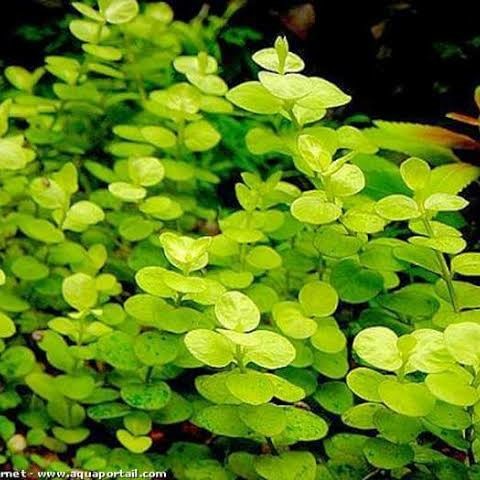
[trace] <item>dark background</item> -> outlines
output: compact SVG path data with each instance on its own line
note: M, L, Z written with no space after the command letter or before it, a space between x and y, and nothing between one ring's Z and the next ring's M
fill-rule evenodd
M234 15L230 24L234 26L247 26L262 33L263 39L248 42L247 49L251 50L271 44L276 35L282 33L288 36L292 49L303 55L308 66L308 72L317 74L338 84L355 98L347 113L364 113L374 118L419 121L449 125L454 123L444 119L444 114L449 111L459 111L476 115L476 108L472 101L472 91L480 80L480 2L473 0L347 1L333 0L247 0L246 6ZM0 21L0 60L3 66L14 63L32 67L41 63L46 45L53 49L65 40L60 21L69 9L67 0L16 0L3 3ZM221 13L227 4L226 0L170 0L178 18L186 20L195 15L203 3L209 3L213 13ZM235 61L226 45L224 62Z

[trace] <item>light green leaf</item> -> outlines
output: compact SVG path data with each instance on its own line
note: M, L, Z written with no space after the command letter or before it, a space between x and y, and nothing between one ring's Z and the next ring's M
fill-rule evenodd
M34 257L26 255L17 258L12 264L11 267L12 272L19 278L25 280L34 281L39 280L48 276L49 274L49 270L47 266L40 262Z
M79 311L89 310L96 305L98 296L94 279L90 276L83 273L77 273L64 279L62 286L62 294L68 304Z
M221 334L205 329L198 329L187 333L184 340L188 349L193 356L205 364L218 368L224 367L231 363L234 359L233 344Z
M274 392L273 384L265 374L253 371L249 371L245 373L233 373L226 377L226 384L227 388L231 394L242 402L252 405L260 405L269 402L273 396Z
M136 436L132 435L129 431L122 429L116 430L116 436L119 442L128 450L133 453L137 454L141 454L147 451L151 447L153 442L151 438L147 436Z
M387 469L398 469L407 465L414 461L414 451L409 445L398 445L381 438L370 438L364 443L363 452L368 462L376 468Z
M425 385L414 383L400 383L395 380L386 380L379 385L378 392L383 402L390 408L397 413L411 417L423 417L429 414L435 406L435 397L429 391Z
M242 405L239 409L239 415L242 421L250 428L254 431L266 437L272 437L281 433L285 429L287 422L284 410L280 407L270 404L265 404L263 405Z
M336 172L330 177L330 187L334 195L338 197L346 197L354 195L360 192L365 186L365 178L363 172L358 166L350 164L345 164Z
M464 208L468 205L468 201L459 196L445 193L436 193L431 195L425 200L424 205L426 209L436 211L455 211L460 210Z
M451 262L451 268L454 273L458 273L462 275L471 276L475 276L480 275L480 253L465 253L454 257Z
M381 216L392 221L401 221L420 217L421 213L417 204L414 200L409 197L402 195L391 195L386 197L385 197L378 201L375 208L377 213Z
M311 337L311 342L314 347L322 352L335 354L343 351L346 345L346 339L345 335L339 327L335 320L332 318L323 318L317 321L318 327L315 333Z
M354 339L353 348L362 360L377 368L389 371L394 371L400 368L403 362L401 354L397 346L398 337L393 331L385 327L370 327L360 332Z
M325 196L320 191L311 191L309 192L304 192L301 197L297 198L291 205L291 214L299 221L316 225L331 223L340 217L342 210L339 206L326 200Z
M249 251L246 257L247 263L253 267L260 270L270 270L281 267L282 262L282 258L273 248L261 245L253 248Z
M0 169L9 170L18 170L24 168L27 164L29 160L26 154L26 150L17 143L12 140L8 139L0 139Z
M293 73L283 75L271 72L261 71L258 76L261 83L271 94L284 100L294 100L303 97L312 91L313 85L309 78L301 74Z
M161 182L165 175L165 170L161 162L156 157L141 157L137 158L131 158L128 162L128 173L133 183L144 187L156 185Z
M347 385L356 395L365 400L372 402L380 402L381 400L378 391L379 386L387 377L376 371L368 368L360 367L349 372L346 379Z
M299 339L303 339L311 337L317 329L317 325L315 321L305 317L299 304L295 302L279 302L273 306L272 314L276 324L284 334L292 338Z
M203 409L194 416L193 423L215 434L231 437L248 438L253 432L241 420L239 416L239 410L237 406L229 405L216 405L212 406L209 406Z
M409 417L395 413L390 410L385 408L380 408L374 415L374 424L380 434L388 440L395 443L409 443L415 441L417 437L423 430L422 423L420 419L413 417Z
M147 126L141 128L140 131L141 135L147 142L151 143L157 147L165 149L175 147L177 140L175 134L171 131L164 127L156 126Z
M255 471L267 480L276 480L280 479L287 480L296 480L300 478L304 480L315 480L316 476L316 463L315 458L310 452L304 451L291 451L289 452L284 452L277 456L269 455L264 455L256 456L254 460Z
M76 375L60 375L55 378L55 383L59 391L68 398L76 400L82 400L88 397L93 393L95 386L95 381L92 376L84 375L74 376Z
M375 403L361 403L350 408L343 413L341 417L344 424L350 427L361 430L371 430L375 428L374 417L376 413L385 408L381 404Z
M453 357L460 363L466 365L478 366L480 363L480 351L479 347L480 343L480 324L469 322L463 322L461 323L449 325L444 332L445 343L448 350Z
M126 202L137 202L143 199L146 195L146 191L143 187L134 185L124 182L116 182L109 184L108 188L111 194L120 199Z
M321 317L332 315L335 311L338 305L338 296L334 288L328 283L321 281L315 281L304 284L299 293L299 300L302 307L307 315Z
M250 361L260 366L268 369L272 369L284 367L291 363L294 359L296 355L295 349L289 341L277 333L266 330L259 330L249 334L250 337L256 344L245 348L245 363Z
M324 79L317 77L310 77L309 80L311 87L310 93L296 102L296 105L303 107L307 109L316 110L336 107L350 103L351 97L343 92L338 87Z
M273 48L266 48L256 52L252 57L253 61L264 69L279 73L284 73L297 72L303 70L304 66L303 60L297 55L291 52L288 52L284 61L283 72L280 71L281 67L277 51Z
M2 312L0 312L0 338L6 338L10 337L14 335L16 331L16 328L14 323L11 318Z
M226 98L234 104L239 107L252 112L262 114L272 114L279 113L282 108L282 101L274 96L259 82L255 81L251 81L239 85L230 90L226 95Z
M215 303L215 314L221 325L228 329L234 330L238 332L246 332L252 330L258 326L260 319L260 313L256 305L250 298L238 291L225 292Z
M416 191L423 189L428 183L431 171L428 163L421 159L414 157L412 157L401 163L400 172L405 183L411 190Z
M117 331L102 336L97 343L97 348L101 358L116 369L128 371L135 371L141 366L135 354L133 338L125 332Z
M184 139L185 145L190 151L197 152L209 150L215 146L220 141L221 137L218 131L208 122L204 120L200 120L188 124L184 130Z
M433 373L426 376L425 383L432 394L438 399L450 404L465 407L475 404L479 399L479 395L476 389L468 384L467 380L464 375L458 373L455 370L438 373Z
M138 14L139 8L138 4L136 0L104 0L100 2L100 9L107 22L114 24L120 24L127 23L133 19Z
M275 443L281 445L288 445L296 443L300 441L314 441L325 437L328 431L328 425L323 418L309 411L291 406L283 407L286 415L287 425L284 431L278 436L274 440Z
M327 148L323 144L315 135L304 134L299 136L297 144L297 147L303 159L314 172L322 172L328 168L332 161L332 152Z

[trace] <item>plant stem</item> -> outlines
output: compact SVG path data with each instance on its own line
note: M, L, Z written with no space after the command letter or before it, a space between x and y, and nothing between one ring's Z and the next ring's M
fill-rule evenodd
M270 448L271 452L276 455L279 455L279 452L273 442L271 438L270 437L266 437L266 439L267 443Z
M239 368L241 373L246 373L246 369L243 360L243 353L242 349L240 345L236 345L236 355L237 364Z
M380 469L376 469L374 470L363 477L362 476L362 480L368 480L375 477L380 471Z
M450 300L450 302L455 313L458 313L460 310L454 286L453 284L452 275L446 261L444 254L438 250L434 250L436 256L441 270L441 275L446 284ZM424 217L423 222L427 232L430 237L434 237L434 232L428 219Z

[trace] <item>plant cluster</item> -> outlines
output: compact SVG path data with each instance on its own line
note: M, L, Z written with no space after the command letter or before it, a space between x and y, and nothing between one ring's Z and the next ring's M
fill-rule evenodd
M459 162L435 167L414 156L398 165L380 156L370 138L352 125L330 128L324 120L329 109L347 104L351 97L325 79L302 74L305 65L282 38L252 56L260 71L257 78L230 89L220 75L214 37L227 18L197 19L190 24L172 21L173 12L165 3L148 3L140 10L136 0L98 0L98 8L86 3L72 3L82 17L70 22L70 32L81 41L82 54L46 57L44 66L32 72L13 65L4 72L13 88L4 92L0 112L0 196L1 220L0 355L0 436L4 443L0 460L11 468L56 471L169 470L175 479L291 479L438 478L473 479L479 476L480 288L468 279L480 275L480 253L465 253L461 211L469 203L457 194L479 175L476 168ZM214 190L222 175L239 167L235 151L222 129L242 122L246 118L248 156L279 159L266 177L251 168L234 187L239 209L228 209Z

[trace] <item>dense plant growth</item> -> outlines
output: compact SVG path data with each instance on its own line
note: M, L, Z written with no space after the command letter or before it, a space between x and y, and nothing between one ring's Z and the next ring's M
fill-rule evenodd
M4 91L0 112L0 178L2 285L0 289L1 461L6 468L61 471L169 470L175 479L250 479L477 478L480 441L478 434L480 399L480 287L471 282L480 272L480 253L466 253L461 211L469 203L457 194L478 176L478 168L457 162L434 167L414 156L397 164L378 155L374 137L348 125L332 128L325 119L328 110L349 103L350 97L325 79L303 75L304 61L290 50L284 37L252 56L259 69L258 79L229 88L222 78L215 38L229 16L196 19L190 24L174 21L171 9L165 3L149 3L140 8L135 0L99 0L98 5L72 3L81 16L70 23L70 31L81 43L80 53L46 57L44 66L32 72L13 65L4 71L12 87ZM235 186L238 209L229 209L217 191L219 181L247 165L250 169Z

